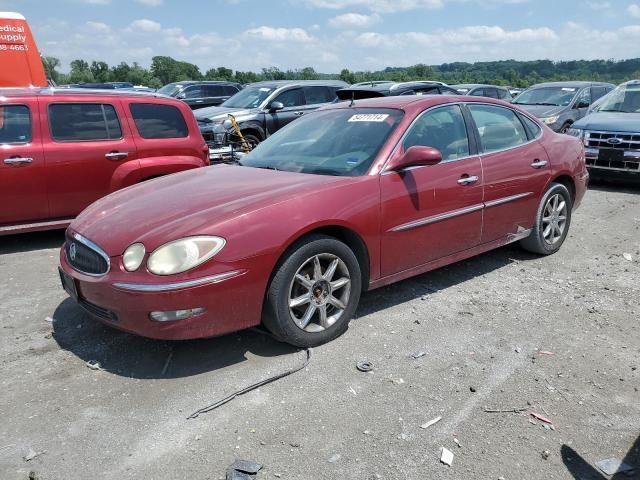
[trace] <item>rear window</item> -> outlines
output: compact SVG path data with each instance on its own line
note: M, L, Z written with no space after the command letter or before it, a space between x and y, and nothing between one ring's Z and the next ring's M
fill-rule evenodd
M6 105L0 107L0 144L14 144L27 143L31 141L31 123L30 112L27 106L23 105Z
M114 106L109 104L79 103L65 103L63 104L51 104L48 108L50 129L53 140L58 141L85 141L112 140L122 138L122 131Z
M336 97L330 93L328 88L324 86L310 86L303 88L307 105L312 105L316 104L329 103Z
M526 128L529 133L529 137L532 139L538 137L541 133L541 128L534 122L526 116L521 114L518 114L520 118L524 124Z
M203 96L206 97L214 97L223 96L225 95L224 91L224 87L219 85L204 85L203 88L204 93Z
M138 103L132 103L130 106L131 113L140 136L147 139L183 138L188 136L188 128L184 118L179 109L173 106L169 105Z

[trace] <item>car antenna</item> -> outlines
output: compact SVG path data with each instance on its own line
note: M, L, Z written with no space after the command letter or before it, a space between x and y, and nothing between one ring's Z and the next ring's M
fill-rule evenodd
M355 102L354 101L355 93L353 90L351 93L351 101L349 107L352 107L353 106Z

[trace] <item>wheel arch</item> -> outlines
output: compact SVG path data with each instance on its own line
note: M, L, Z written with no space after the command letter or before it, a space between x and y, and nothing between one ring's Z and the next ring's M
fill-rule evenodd
M561 173L563 174L559 174L552 179L547 187L547 188L553 183L558 183L564 185L568 190L571 196L572 203L575 203L576 195L576 185L573 177L565 173Z

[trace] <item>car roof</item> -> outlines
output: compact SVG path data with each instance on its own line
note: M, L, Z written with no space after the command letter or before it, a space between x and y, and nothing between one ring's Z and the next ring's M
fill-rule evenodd
M578 81L577 81L560 81L556 82L546 82L532 85L528 88L549 87L555 87L580 88L590 86L614 86L613 84L605 82Z
M463 84L449 85L450 87L455 88L472 88L483 87L504 88L509 88L504 86L491 84L469 83L471 84Z
M450 103L466 102L467 103L491 103L512 108L512 104L496 99L473 96L457 95L412 95L408 96L391 96L370 98L359 100L355 100L352 105L350 101L345 101L331 104L320 109L324 110L338 108L386 108L397 109L407 111L420 110L433 106Z
M256 87L267 87L278 88L286 86L329 86L346 87L350 85L344 81L336 80L268 80L266 81L256 82L248 84L247 86Z
M351 86L344 89L345 90L370 91L383 92L388 92L396 90L409 89L414 87L427 86L447 86L449 85L444 85L439 82L429 81L391 82L387 82L370 85L361 85Z
M0 88L0 98L5 97L43 96L90 96L94 97L98 96L109 97L141 97L148 98L152 97L169 99L170 97L154 92L138 91L127 89L102 89L80 88Z
M182 85L203 84L238 84L238 82L229 81L221 80L200 80L202 81L194 80L182 80L184 81L179 81L170 83L170 84L177 85Z

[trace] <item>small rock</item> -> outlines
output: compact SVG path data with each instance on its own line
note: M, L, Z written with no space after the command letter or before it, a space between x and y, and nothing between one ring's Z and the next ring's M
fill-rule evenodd
M412 358L417 359L422 357L426 355L426 352L422 351L420 351L418 352L412 353L411 356Z
M549 459L551 455L550 451L546 450L544 450L541 454L543 459L547 460Z
M339 454L335 454L329 458L328 461L330 463L336 463L341 457L341 455Z
M520 353L521 352L521 348L519 347L515 347L515 349L514 349L516 353Z
M626 253L623 253L623 258L628 261L632 262L633 260L632 254L624 252Z
M476 392L476 388L474 386L470 386L469 388L472 393L475 393Z

